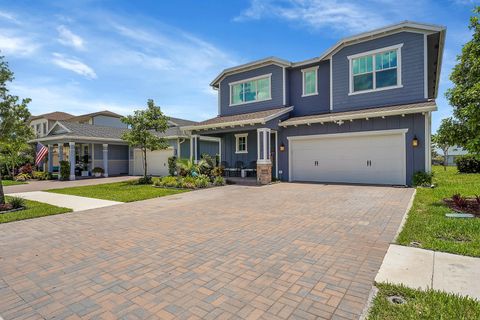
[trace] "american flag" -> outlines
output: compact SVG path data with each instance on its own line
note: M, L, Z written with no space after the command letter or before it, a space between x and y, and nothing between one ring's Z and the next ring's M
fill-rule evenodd
M37 165L38 167L39 164L45 157L48 153L48 148L42 144L38 142L36 148L36 152L35 165Z

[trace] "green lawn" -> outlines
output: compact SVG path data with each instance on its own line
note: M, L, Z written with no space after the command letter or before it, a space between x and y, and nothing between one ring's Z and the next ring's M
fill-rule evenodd
M86 186L47 190L50 192L88 197L123 202L130 202L165 196L175 194L186 192L188 190L183 190L160 188L153 187L152 185L139 185L135 184L130 181L113 183Z
M419 242L423 248L470 256L480 256L480 218L468 219L454 219L445 217L445 213L453 211L443 204L442 199L450 197L455 193L459 193L463 196L473 196L480 193L480 174L458 174L456 167L448 167L446 173L442 167L437 166L433 167L435 188L417 188L417 194L405 225L397 240L398 243L407 246L413 241Z
M27 182L18 181L10 180L2 180L2 185L5 186L18 185L23 184L27 184Z
M435 320L440 319L453 319L457 320L480 319L480 302L467 298L432 290L426 291L415 290L400 286L382 283L376 285L379 291L373 302L373 305L370 310L368 320L380 320L429 319ZM403 297L407 301L402 305L390 303L386 298L393 295L398 295Z
M35 218L45 216L71 212L72 210L67 208L59 207L47 204L34 201L26 200L25 202L27 209L10 213L0 214L0 223L5 223L20 220ZM7 199L8 202L8 196Z

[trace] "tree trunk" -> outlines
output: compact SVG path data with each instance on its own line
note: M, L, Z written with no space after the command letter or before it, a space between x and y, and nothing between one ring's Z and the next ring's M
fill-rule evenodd
M147 151L146 148L143 148L143 152L144 166L144 177L146 180L147 176L147 162L146 155Z
M0 169L0 205L3 204L5 204L5 197L3 187L1 171Z
M444 150L444 171L448 170L447 169L447 163L448 153L448 149Z

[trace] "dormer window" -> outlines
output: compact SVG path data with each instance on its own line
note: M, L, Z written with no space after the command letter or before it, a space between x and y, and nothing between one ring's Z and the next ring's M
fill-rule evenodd
M354 94L391 89L402 87L401 76L401 48L404 44L400 44L395 46L380 49L354 55L348 57L350 66L350 87L349 94Z
M317 78L318 70L318 66L302 70L302 95L303 97L313 95L317 95L318 93L318 82Z
M261 76L240 81L229 83L230 89L230 106L238 105L243 104L254 102L269 100L271 99L271 74Z

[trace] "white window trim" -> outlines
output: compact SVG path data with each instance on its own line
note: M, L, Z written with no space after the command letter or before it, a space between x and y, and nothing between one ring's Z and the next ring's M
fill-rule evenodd
M348 95L354 95L375 92L393 89L401 88L403 87L402 80L402 69L401 48L403 47L403 43L396 45L377 49L348 56L347 55L349 66L349 91ZM397 84L393 86L384 87L380 88L376 88L376 59L375 55L387 51L392 51L397 50ZM373 55L373 89L358 91L353 91L353 71L352 69L353 59Z
M235 141L236 149L235 153L238 154L244 154L248 153L248 133L243 133L241 134L235 134ZM239 148L239 138L240 138L243 137L245 138L245 150L240 151Z
M235 106L254 103L265 101L272 100L272 80L271 82L272 73L268 73L270 74L266 74L237 81L231 82L229 84L229 106ZM232 103L232 93L233 87L234 85L248 82L256 80L264 79L266 78L269 80L270 94L269 98L264 99L260 100L249 101L237 103Z
M302 74L302 97L306 97L316 95L318 95L318 66L313 66L315 67L312 67L304 69L301 70ZM305 73L310 71L315 71L315 92L307 94L305 94Z

